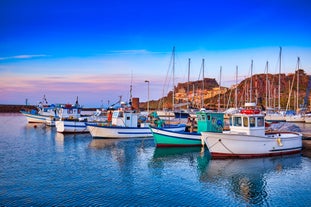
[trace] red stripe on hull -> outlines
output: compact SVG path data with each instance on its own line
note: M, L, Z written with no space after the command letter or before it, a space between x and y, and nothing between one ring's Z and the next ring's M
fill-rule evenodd
M240 158L242 159L247 158L251 158L268 157L278 156L287 155L301 153L301 150L294 150L292 151L287 151L271 153L257 154L237 154L219 153L211 152L212 158L215 159L235 158Z

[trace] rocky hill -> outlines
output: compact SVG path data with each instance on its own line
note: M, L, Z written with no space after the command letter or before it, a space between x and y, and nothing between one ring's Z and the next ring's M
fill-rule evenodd
M244 103L249 101L256 102L260 105L269 107L276 108L278 107L278 100L279 76L280 78L280 104L281 108L286 109L286 108L291 109L297 108L297 75L299 75L299 91L298 98L300 107L304 104L310 106L310 94L307 94L307 87L310 91L311 83L311 76L306 74L303 69L300 69L294 73L288 74L265 74L257 74L245 79L238 84L238 86L232 86L231 88L222 88L220 91L220 107L223 108L234 107L235 103L235 89L237 87L238 107L244 105ZM220 87L215 79L205 78L204 81L204 91L199 92L204 94L204 107L210 109L218 109L219 90L216 89ZM194 91L200 91L203 87L203 81L195 81L193 82L178 83L175 89L175 103L187 102L186 100L176 97L176 93L181 97L187 97L187 92L189 85L190 87L190 95L195 96L200 93L191 94ZM155 101L150 101L150 109L159 109L162 103L163 103L164 108L172 108L172 98L173 92L171 91L164 97ZM146 103L141 103L139 108L146 108ZM250 93L251 87L253 91ZM252 94L251 100L250 98L250 94ZM252 87L250 84L252 81ZM291 90L291 95L289 95Z

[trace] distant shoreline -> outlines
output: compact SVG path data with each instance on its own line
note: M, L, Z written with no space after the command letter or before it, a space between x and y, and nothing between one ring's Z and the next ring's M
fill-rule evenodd
M28 110L36 109L36 106L32 105L16 105L0 104L0 113L18 113L23 110L29 111ZM91 111L96 111L96 108L83 108L84 110Z
M22 110L28 110L35 109L36 107L32 105L12 105L0 104L0 113L16 113L21 111Z

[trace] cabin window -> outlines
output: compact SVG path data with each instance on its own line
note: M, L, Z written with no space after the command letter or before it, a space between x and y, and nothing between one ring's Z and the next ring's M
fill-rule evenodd
M244 127L248 127L248 117L243 117L243 125Z
M197 115L197 119L200 120L202 120L202 116L201 115ZM189 118L188 117L188 119L189 119Z
M206 117L205 115L201 115L201 120L204 121L205 121Z
M255 120L256 118L254 117L250 117L249 119L250 123L250 127L255 127Z
M130 116L128 116L127 115L126 120L130 120Z
M115 111L117 112L113 112L113 116L111 117L115 118L118 118L119 114L119 112Z
M264 125L264 117L257 117L257 126L259 127L263 127Z
M208 121L212 118L211 117L210 115L207 115L207 119Z
M241 126L242 125L241 121L241 117L234 117L234 126Z

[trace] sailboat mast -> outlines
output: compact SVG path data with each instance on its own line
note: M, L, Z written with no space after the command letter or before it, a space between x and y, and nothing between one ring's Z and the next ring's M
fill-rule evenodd
M188 58L188 74L187 89L187 110L189 107L189 96L190 84L189 86L190 82L190 66L191 60L192 59Z
M237 85L238 79L237 81L238 77L238 66L236 66L236 84L235 97L235 108L237 109L238 108L237 105L237 96L238 92L237 94L238 87L238 83Z
M218 111L220 111L220 98L221 84L221 80L222 66L220 66L220 72L219 85L219 90L218 103Z
M297 113L299 109L299 69L300 61L300 57L298 57L297 64Z
M172 105L172 109L174 112L175 108L175 101L174 103L175 95L175 85L174 81L175 75L175 45L173 48L173 54L172 52L173 57L172 55L173 59L173 90Z
M282 51L282 47L280 47L279 60L280 61L279 64L279 76L278 91L278 109L279 111L281 107L280 106L280 97L281 83L281 59Z
M265 100L266 110L268 107L268 60L266 63L266 93L265 96L266 94Z
M253 60L251 60L251 73L250 86L250 104L252 101L252 80L253 66Z
M204 77L205 79L204 75L205 67L204 69L205 62L204 64L205 61L203 57L202 62L202 71L203 69L202 78L202 92L201 97L202 95L201 100L201 108L204 108Z

